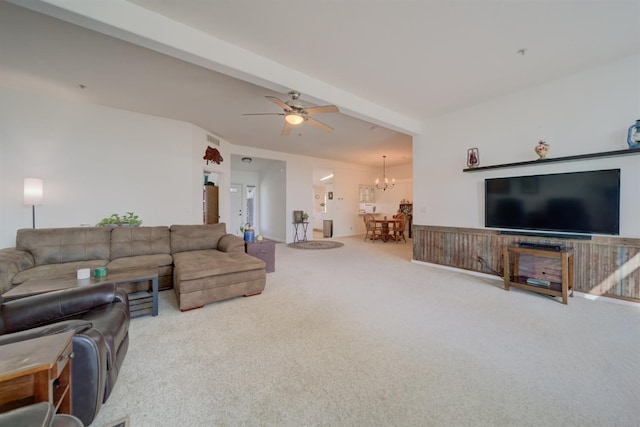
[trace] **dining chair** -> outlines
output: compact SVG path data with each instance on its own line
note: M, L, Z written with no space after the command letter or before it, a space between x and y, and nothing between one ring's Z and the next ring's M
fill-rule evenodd
M406 229L407 217L403 213L399 213L394 215L394 219L398 220L398 222L395 222L393 228L392 237L396 242L396 243L402 239L406 243L406 238L404 233L405 227Z
M371 214L366 214L362 217L365 224L366 232L364 240L366 241L368 236L374 243L376 239L381 239L381 232L380 228L376 227L376 223L372 221L376 218Z

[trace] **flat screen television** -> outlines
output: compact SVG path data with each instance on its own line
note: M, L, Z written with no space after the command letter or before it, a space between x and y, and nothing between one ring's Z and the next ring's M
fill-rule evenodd
M620 169L604 170L485 179L485 228L510 229L562 233L619 235L620 203Z

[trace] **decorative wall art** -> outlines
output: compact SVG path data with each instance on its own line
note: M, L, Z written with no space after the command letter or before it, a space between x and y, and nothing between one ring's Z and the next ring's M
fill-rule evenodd
M478 148L474 147L467 150L467 167L471 168L480 166L479 165L479 152Z
M223 162L223 158L220 153L218 149L208 146L205 152L203 159L207 161L206 164L208 165L209 162L220 164Z

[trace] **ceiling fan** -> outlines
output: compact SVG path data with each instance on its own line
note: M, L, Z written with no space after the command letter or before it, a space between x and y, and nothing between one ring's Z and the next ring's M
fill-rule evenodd
M339 112L339 109L334 105L329 105L313 107L304 107L298 100L301 94L297 91L293 90L287 93L291 99L286 102L272 96L265 97L282 108L285 111L281 113L250 113L242 115L277 115L284 116L285 122L280 135L286 136L290 134L291 129L295 126L305 122L326 132L331 132L333 128L309 116L310 115L335 112Z

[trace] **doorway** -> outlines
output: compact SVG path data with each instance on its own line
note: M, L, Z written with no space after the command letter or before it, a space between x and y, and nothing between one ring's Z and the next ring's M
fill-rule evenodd
M325 238L331 238L333 234L333 209L334 171L329 168L314 168L313 173L313 214L310 220L312 226L314 239Z
M261 235L266 238L278 241L285 241L288 227L291 223L289 217L286 213L286 165L285 161L236 155L231 155L231 174L230 181L238 186L232 190L231 197L238 197L231 209L231 219L229 223L231 233L237 233L240 226L248 222L253 226L256 235Z

